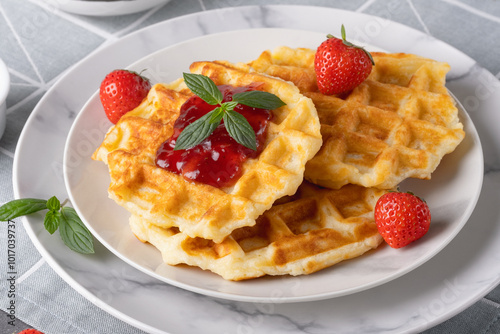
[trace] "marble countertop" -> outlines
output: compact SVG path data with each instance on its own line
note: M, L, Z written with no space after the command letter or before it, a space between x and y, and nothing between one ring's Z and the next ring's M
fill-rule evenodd
M25 328L34 327L45 333L186 333L199 331L233 333L414 333L500 333L500 251L497 246L500 235L498 201L500 136L498 132L500 97L500 44L493 43L500 34L500 7L497 1L451 0L436 1L432 0L387 1L373 0L337 1L315 0L305 1L173 0L138 13L118 16L86 16L61 11L48 1L36 0L26 1L0 0L0 57L6 64L12 81L7 101L7 127L0 141L0 203L6 202L21 194L64 196L66 192L61 174L61 155L68 130L82 106L95 91L101 77L113 67L123 67L163 47L201 36L227 31L260 28L281 28L323 31L329 17L350 22L356 27L356 39L369 41L390 51L423 52L443 60L452 53L449 88L463 104L478 131L484 154L484 184L478 204L469 221L453 241L431 260L402 277L373 289L337 298L305 303L251 303L215 298L168 285L126 264L98 243L96 258L82 258L63 251L31 220L18 219L0 226L0 258L9 260L8 240L15 229L15 272L3 264L0 273L1 312L0 333L16 333ZM384 27L386 37L380 36Z

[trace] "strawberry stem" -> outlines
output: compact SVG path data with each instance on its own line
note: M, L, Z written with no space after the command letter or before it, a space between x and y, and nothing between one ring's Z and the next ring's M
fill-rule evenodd
M344 43L348 42L346 40L346 34L345 27L342 23L341 30L341 35L342 39L344 42Z
M341 32L342 40L344 45L356 48L364 51L365 53L369 58L373 66L374 65L375 65L374 59L370 53L362 47L356 45L346 40L346 33L344 25L342 24L341 28Z

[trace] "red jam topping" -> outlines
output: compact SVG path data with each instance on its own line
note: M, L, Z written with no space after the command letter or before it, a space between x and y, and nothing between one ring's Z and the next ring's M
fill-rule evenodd
M176 140L184 128L196 120L217 107L207 103L197 96L193 96L185 102L181 108L179 116L174 125L174 132L171 138L162 144L157 153L156 164L160 167L172 172L183 175L187 180L201 182L219 188L232 186L242 174L242 164L249 158L256 158L262 150L266 137L268 121L271 119L272 115L270 110L249 107L239 104L233 109L245 117L255 131L257 142L257 150L255 151L240 144L230 137L223 122L200 144L190 149L174 151ZM223 85L218 86L224 96L223 102L231 101L234 94L251 90L255 90L255 86L237 87Z

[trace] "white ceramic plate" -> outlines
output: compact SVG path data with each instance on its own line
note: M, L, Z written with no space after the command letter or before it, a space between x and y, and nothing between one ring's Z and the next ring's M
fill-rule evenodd
M6 101L8 93L10 89L10 76L7 67L4 62L0 58L0 139L4 132L6 125Z
M67 283L90 301L114 316L149 333L188 333L202 329L204 333L245 332L301 333L308 330L318 333L415 333L438 324L467 308L500 283L500 269L498 265L500 250L500 215L498 185L498 175L487 168L483 188L476 208L461 232L437 255L409 273L387 283L364 291L336 298L306 303L266 304L238 302L207 297L166 284L130 266L97 242L95 255L85 256L72 252L56 237L50 235L43 229L43 217L35 215L21 219L29 237L47 262ZM451 67L449 88L466 107L481 137L486 161L490 165L494 165L500 149L500 134L497 128L500 118L497 111L500 104L500 84L492 74L481 68L468 56L444 43L403 25L368 15L330 8L299 6L251 6L203 12L162 22L131 34L87 57L60 78L44 96L30 116L20 137L13 166L13 183L16 198L29 197L47 198L54 195L64 199L67 195L62 170L64 146L75 116L99 85L103 75L117 67L124 67L166 46L204 35L240 29L274 27L299 29L318 32L331 32L338 28L331 25L343 23L371 44L393 52L410 52L449 62ZM302 278L287 278L295 283L276 290L271 297L279 297L285 288L301 292Z
M43 0L49 5L67 12L75 14L93 16L111 16L131 14L143 11L169 2L171 0L130 0L118 1L120 0L108 1L76 0Z
M108 168L102 163L91 160L92 151L98 147L111 123L107 120L96 92L79 114L69 134L65 152L64 169L67 188L71 201L82 219L101 243L126 262L148 274L170 284L215 297L242 301L265 302L275 301L272 292L296 282L285 277L273 278L269 277L255 280L240 282L226 281L214 274L194 268L174 267L163 264L160 253L151 245L139 242L128 228L129 213L108 198L107 189L109 183ZM482 184L483 164L481 147L475 128L464 110L460 108L460 117L465 126L466 138L456 151L445 157L430 181L414 180L403 183L401 188L408 188L425 198L429 204L433 218L432 227L426 237L408 247L398 250L383 246L376 250L354 260L347 261L317 273L301 278L302 285L299 291L284 289L279 302L307 301L335 297L360 291L387 282L408 272L428 260L449 243L467 221L477 201ZM264 50L283 45L294 47L316 47L324 38L324 34L312 32L283 29L253 29L209 35L181 43L164 49L146 57L129 67L150 76L157 82L170 82L180 77L193 61L225 59L235 62L253 60Z

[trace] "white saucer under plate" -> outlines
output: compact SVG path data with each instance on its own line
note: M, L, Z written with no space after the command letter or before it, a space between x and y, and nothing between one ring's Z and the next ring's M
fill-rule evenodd
M207 271L181 266L170 266L163 263L161 255L152 245L141 243L128 228L130 213L108 198L109 175L107 166L91 159L92 149L99 146L111 124L107 119L96 92L78 115L69 133L63 162L66 185L70 200L82 219L101 243L126 262L148 274L170 284L214 297L234 300L267 303L278 301L282 303L316 300L340 296L364 290L389 281L409 272L434 256L453 239L467 221L478 199L483 179L483 163L481 146L475 128L464 110L460 108L460 118L465 125L466 139L451 155L445 157L437 170L433 173L432 180L404 182L400 187L410 189L428 201L433 217L432 228L425 238L402 250L383 247L366 255L308 276L300 277L300 289L292 289L299 280L286 277L267 277L262 279L239 282L228 281ZM323 33L286 29L264 28L243 30L214 34L193 39L166 48L150 55L133 64L128 68L152 77L157 82L171 82L182 76L182 72L188 71L191 63L198 60L213 60L222 59L234 62L256 59L262 51L282 45L313 48L321 43L325 37ZM369 50L375 47L366 46Z
M95 16L111 16L124 15L136 13L150 9L156 6L159 6L165 4L171 0L126 0L122 1L118 0L111 1L107 0L100 1L90 0L42 0L47 3L47 5L70 13L82 15Z
M488 173L476 208L463 228L453 240L453 233L436 245L444 247L438 254L411 271L389 282L364 291L325 300L299 303L281 303L282 296L300 296L306 278L279 278L281 285L267 296L267 303L228 300L223 290L222 300L176 288L130 266L97 242L95 255L85 256L68 251L61 242L44 231L40 217L34 216L23 219L27 231L39 251L58 274L79 292L104 310L137 327L153 333L186 332L202 327L205 333L233 332L251 330L262 332L302 332L301 328L314 327L316 332L365 332L369 327L373 332L390 333L422 330L438 323L466 308L500 282L500 269L497 265L500 252L500 232L497 185L499 181L493 173ZM94 93L104 74L115 68L124 67L165 47L197 37L227 31L255 28L283 28L319 32L332 31L332 22L341 22L355 31L362 32L365 27L379 25L379 33L353 36L359 40L366 36L366 43L393 52L400 51L414 53L449 62L452 67L448 87L464 104L482 139L486 158L496 155L500 138L493 124L499 121L495 109L500 103L500 88L495 78L458 50L403 25L366 15L327 8L292 6L262 6L233 8L199 13L159 23L132 34L86 58L59 80L40 102L29 119L21 136L14 163L14 185L16 197L67 197L62 171L64 145L75 116ZM446 230L446 215L462 209L456 199L477 191L457 184L448 202L433 193L426 196L443 204L457 204L441 214L436 224L441 228L424 241L412 247L409 252L425 244L433 244ZM476 152L479 142L474 135L474 126L463 111L460 116L472 135L457 150L467 160L468 152ZM436 172L444 190L453 179L449 174L460 177L463 166L461 159L451 171ZM45 154L34 170L31 160L41 150ZM488 83L488 94L477 95L478 89ZM159 67L156 73L170 76ZM199 276L196 282L182 282L188 285L199 284ZM469 162L480 169L482 163ZM298 19L313 16L314 20ZM452 154L444 160L453 159ZM88 139L94 140L91 132Z

